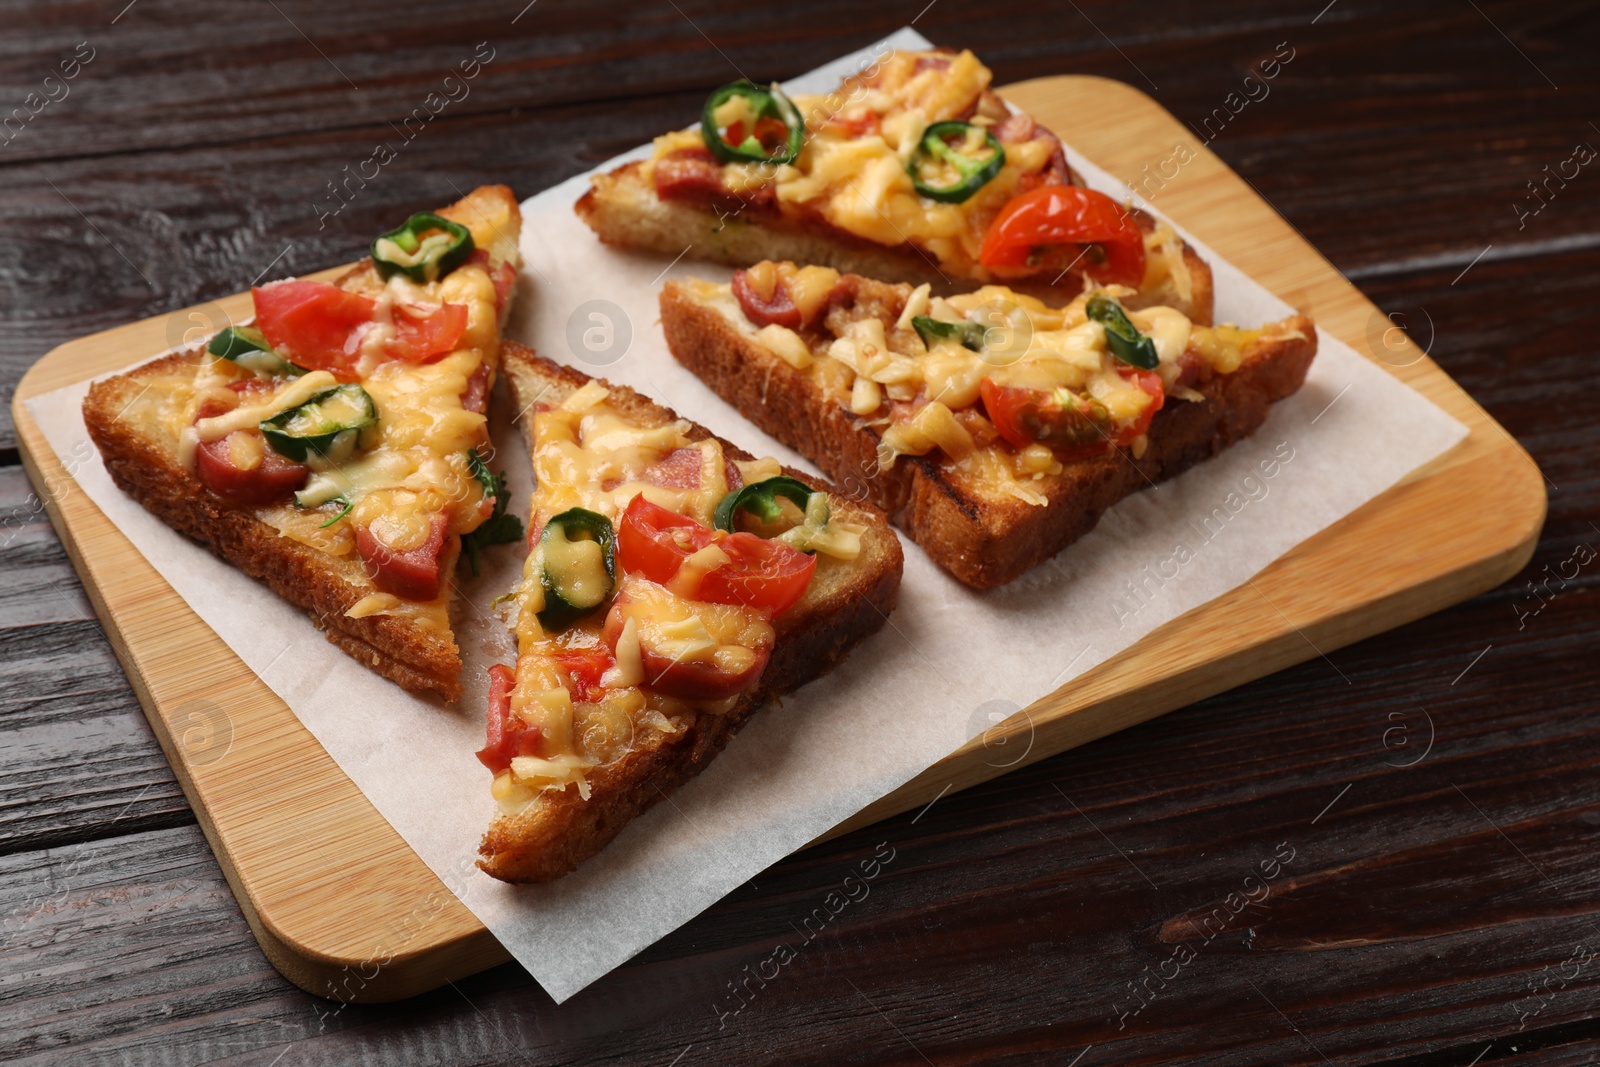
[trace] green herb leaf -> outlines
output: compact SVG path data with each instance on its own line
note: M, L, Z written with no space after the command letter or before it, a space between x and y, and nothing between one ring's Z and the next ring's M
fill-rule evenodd
M467 554L474 578L479 574L477 551L491 545L514 542L522 539L524 535L523 525L520 519L506 512L508 497L505 472L491 473L486 463L474 448L466 452L468 469L484 488L485 496L495 500L491 517L474 530L462 536L463 551Z

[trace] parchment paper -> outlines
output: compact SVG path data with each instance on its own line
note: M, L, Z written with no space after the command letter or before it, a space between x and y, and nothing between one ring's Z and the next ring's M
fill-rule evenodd
M1325 332L1309 380L1296 396L1278 405L1258 435L1173 481L1137 494L1110 511L1092 534L1008 587L977 595L942 573L909 541L899 607L886 627L833 672L758 715L705 773L640 819L578 872L548 887L508 887L474 870L475 847L493 813L488 775L472 755L483 741L484 668L511 655L513 646L488 602L514 584L520 564L516 545L490 551L482 579L466 582L458 632L466 659L466 695L454 709L410 695L330 646L304 615L160 524L114 487L87 438L79 409L87 382L31 400L27 407L82 488L194 609L291 708L412 847L559 1003L783 857L1034 700L1120 651L1158 626L1246 581L1273 560L1457 443L1467 432L1457 421ZM753 428L671 359L658 328L657 292L666 276L728 276L718 267L606 250L574 216L570 206L588 185L581 175L525 202L524 270L512 333L547 355L638 388L754 452L810 466ZM1191 238L1216 271L1217 319L1253 326L1291 313L1288 306ZM492 414L498 455L510 471L515 511L525 515L531 474L503 396ZM789 84L794 91L825 91L886 46L926 47L920 35L906 31ZM1121 198L1129 190L1069 149L1069 159L1091 184Z

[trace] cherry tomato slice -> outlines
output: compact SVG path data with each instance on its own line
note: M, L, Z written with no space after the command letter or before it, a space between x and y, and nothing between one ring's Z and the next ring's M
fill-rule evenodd
M816 568L816 559L780 541L764 539L753 534L716 531L650 501L641 495L633 499L624 513L618 531L617 561L625 572L637 574L664 586L673 582L686 558L714 543L728 555L731 562L702 576L694 588L678 590L691 599L755 607L773 616L793 605L804 593Z
M326 370L345 381L357 380L352 370L360 355L358 343L352 335L363 325L372 322L376 306L372 298L323 282L287 280L252 289L258 325L267 341L294 363L305 368Z
M689 517L680 515L639 495L630 502L618 526L616 561L625 572L638 574L664 586L675 577L684 560L714 540L715 532Z
M489 668L490 688L488 696L487 727L487 744L475 754L486 767L497 774L509 768L512 757L537 755L541 736L539 729L522 721L511 712L510 695L515 682L513 671L504 664L497 664Z
M355 526L356 548L378 590L409 600L423 602L435 600L439 595L443 578L442 563L447 539L448 517L440 513L431 518L428 538L416 548L401 553L384 544L366 525Z
M756 608L775 616L792 606L806 591L817 565L816 557L800 551L781 541L765 539L753 534L740 532L731 534L717 544L730 557L731 563L708 573L699 582L696 598L717 603L740 604Z
M1110 427L1098 423L1086 408L1066 408L1052 391L1000 385L985 377L980 383L980 392L986 412L1002 438L1019 449L1038 443L1047 444L1063 460L1082 459L1104 454L1111 448Z
M553 654L552 658L566 671L569 680L568 689L572 700L576 702L595 702L601 699L605 691L600 677L616 663L610 651L605 645L592 648L567 650Z
M468 323L468 310L465 305L445 303L435 308L422 308L398 303L393 306L392 317L395 334L384 344L385 357L413 363L432 363L456 349Z
M290 280L253 288L257 324L268 341L298 366L329 371L342 381L358 381L356 367L362 356L362 329L375 321L377 300L324 282ZM454 350L469 322L466 306L447 303L431 309L396 303L391 310L392 334L383 347L383 357L419 363L432 361Z
M987 267L1026 267L1034 250L1045 246L1099 244L1105 253L1105 263L1087 263L1088 256L1080 261L1085 271L1102 283L1119 283L1136 287L1143 282L1146 257L1142 232L1127 212L1113 198L1096 191L1069 185L1046 185L1012 198L988 227L980 252L980 262Z
M1139 387L1154 399L1132 423L1122 429L1117 438L1117 445L1128 445L1147 431L1156 412L1163 408L1165 393L1161 377L1158 373L1151 371L1141 371L1128 367L1120 367L1119 371L1126 377L1132 378Z

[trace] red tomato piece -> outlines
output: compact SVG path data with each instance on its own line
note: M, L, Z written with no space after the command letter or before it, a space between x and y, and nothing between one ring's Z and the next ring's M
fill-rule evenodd
M757 608L770 615L779 614L794 604L804 593L816 569L816 557L800 551L783 542L741 532L725 536L717 545L730 557L731 563L707 573L700 582L694 597L716 603L739 604Z
M431 363L448 354L456 348L468 323L468 310L465 305L445 303L433 309L397 303L392 308L392 321L395 332L383 347L386 357L413 363Z
M988 227L980 252L980 262L989 267L1025 267L1036 249L1072 245L1073 259L1082 244L1098 244L1106 254L1104 263L1090 263L1083 269L1101 282L1139 286L1144 278L1146 258L1142 233L1127 211L1107 194L1071 185L1045 185L1012 198Z
M1139 387L1153 398L1152 402L1144 409L1135 421L1122 429L1116 439L1119 445L1128 445L1142 434L1146 433L1156 412L1164 406L1164 390L1162 380L1159 374L1153 371L1143 371L1128 367L1118 367L1119 371L1125 377L1132 378Z
M408 600L423 602L437 599L443 579L442 561L445 551L448 526L448 517L439 513L431 518L428 538L416 548L406 551L397 551L380 541L369 527L363 525L355 527L356 547L376 587L380 590Z
M329 371L342 380L356 381L353 368L360 355L356 331L373 319L377 303L372 298L345 290L325 282L288 280L252 289L258 325L268 342L299 366Z
M569 680L568 689L572 700L576 702L595 702L601 699L605 691L600 678L616 663L609 648L603 645L590 648L574 649L555 653L552 657L566 673Z
M487 744L475 754L485 766L497 774L509 768L512 757L537 755L541 737L539 729L522 721L511 712L510 695L515 683L514 673L506 665L498 664L489 668L490 688L488 696L487 731Z
M652 581L665 585L675 577L684 560L715 540L715 532L691 518L678 514L639 495L630 502L617 528L616 561L625 572L639 574Z
M731 558L729 563L705 574L694 589L680 591L692 599L754 607L774 616L791 606L804 593L815 570L817 559L779 541L765 539L752 534L715 531L690 518L653 503L642 496L635 497L624 513L618 531L617 561L625 572L638 574L663 586L672 582L686 558L711 544L716 544Z
M258 327L271 344L299 366L329 371L342 381L358 381L356 367L362 355L362 332L376 320L378 301L324 282L290 280L253 288ZM384 346L383 357L417 363L430 362L454 350L467 326L468 313L465 305L443 304L434 309L396 303L389 314L394 332Z
M1104 454L1111 448L1110 426L1095 420L1087 405L1064 405L1060 395L1050 390L1005 386L985 377L980 383L980 392L986 412L1001 437L1019 449L1037 443L1049 445L1063 459L1081 459Z
M732 279L732 291L738 300L745 315L751 322L759 326L774 324L798 330L802 324L802 314L780 279L775 284L771 298L765 298L750 284L746 270L736 270Z

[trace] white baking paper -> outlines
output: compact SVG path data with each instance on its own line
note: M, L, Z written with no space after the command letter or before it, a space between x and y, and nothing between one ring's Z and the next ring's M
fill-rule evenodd
M545 887L506 886L474 870L475 847L493 812L488 776L472 754L482 743L484 669L513 648L488 602L514 583L520 564L515 546L492 550L483 579L467 583L458 631L466 660L466 695L454 709L412 695L369 672L327 643L304 615L160 524L114 487L88 441L79 410L87 382L32 400L27 406L78 483L204 620L278 693L412 847L558 1002L594 981L757 874L1021 708L1128 646L1158 626L1244 582L1284 552L1368 501L1463 438L1464 426L1324 332L1306 387L1276 408L1260 433L1175 480L1133 496L1110 511L1093 533L1007 588L977 594L945 575L909 542L898 610L841 667L757 716L704 774L631 825L610 847L571 876ZM810 466L756 430L671 359L658 328L657 294L665 277L728 275L720 268L605 249L572 213L588 179L579 176L525 202L523 251L527 261L512 333L547 355L640 389L754 452ZM1218 319L1252 326L1290 313L1287 305L1191 238L1215 269ZM510 470L516 510L525 514L531 476L502 396L495 411L497 452ZM825 91L887 46L927 46L921 37L906 30L791 84L796 91ZM1122 197L1127 189L1069 149L1070 161L1091 184Z

